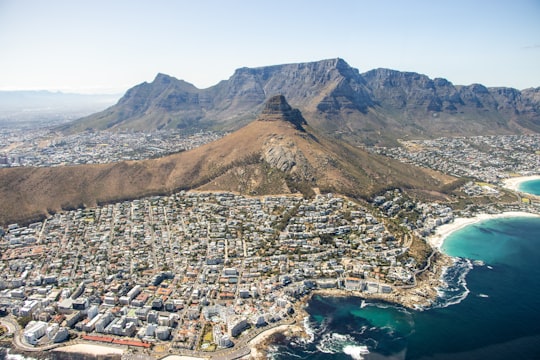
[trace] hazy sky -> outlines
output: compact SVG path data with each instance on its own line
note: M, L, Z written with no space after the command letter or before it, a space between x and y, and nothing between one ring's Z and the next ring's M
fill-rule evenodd
M188 81L200 88L206 88L230 77L236 68L311 61L340 57L362 72L381 67L422 73L432 77L443 77L456 84L481 83L488 86L508 86L520 89L540 86L540 0L406 0L325 0L213 0L160 0L148 1L126 0L0 0L0 90L39 89L84 92L121 92L143 81L152 81L158 71Z

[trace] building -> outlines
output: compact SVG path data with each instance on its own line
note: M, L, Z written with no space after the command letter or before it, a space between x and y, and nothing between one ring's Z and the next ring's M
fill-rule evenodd
M97 322L100 321L103 316L103 314L97 314L96 316L91 319L83 326L83 330L86 332L90 332L94 331Z
M228 326L229 336L231 337L235 337L241 334L243 330L244 330L249 327L249 325L246 319L241 317L233 316L228 321Z
M226 348L232 347L234 345L232 341L228 335L224 334L218 338L216 342L219 347Z
M355 291L362 291L364 287L364 282L362 279L355 277L347 277L345 280L345 288L346 290Z
M158 326L155 331L155 337L160 340L165 341L169 339L170 337L171 331L170 333L170 328L166 326Z
M66 326L70 328L74 327L76 323L80 320L81 316L81 313L78 311L74 311L74 312L70 314L66 314L65 323L66 321Z
M26 301L25 301L23 306L20 308L19 313L20 316L32 316L34 312L40 308L40 303L36 300L28 300Z
M23 334L24 338L27 343L32 345L36 345L41 338L45 335L48 325L47 323L39 321L31 321L27 326Z

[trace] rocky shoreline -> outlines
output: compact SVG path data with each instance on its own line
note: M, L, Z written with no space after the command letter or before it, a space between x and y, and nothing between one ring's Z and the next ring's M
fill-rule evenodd
M314 290L294 304L295 315L294 322L274 327L260 333L246 344L251 350L250 354L243 358L250 359L266 359L270 346L291 338L300 338L309 339L309 335L304 326L305 319L309 316L305 309L307 304L313 296L342 297L358 297L359 301L366 299L382 301L412 309L422 309L429 308L438 298L438 289L445 286L443 276L446 270L454 264L454 259L440 251L441 246L447 236L465 226L477 222L492 218L518 216L539 216L528 213L520 212L507 212L509 213L493 214L489 215L485 214L470 218L458 218L453 222L437 228L435 233L426 239L433 250L426 268L417 273L415 285L399 287L394 287L392 293L372 293L339 289L322 289ZM33 352L29 354L16 350L11 352L30 356L37 359L57 359L72 358L76 355L78 359L89 359L104 358L103 355L97 355L90 351L79 352L75 351L69 352L61 351L65 348L61 347L56 352ZM109 354L117 357L122 356L117 354ZM105 348L109 347L99 346Z
M294 325L284 325L269 330L262 333L256 338L249 342L252 351L249 359L262 360L267 358L269 347L273 344L281 342L286 338L300 338L309 339L309 335L303 325L304 319L309 316L305 309L306 304L310 301L313 296L342 297L358 297L360 306L360 299L369 299L383 301L408 308L413 309L420 309L429 307L434 303L438 296L437 289L445 285L443 278L444 273L446 269L454 264L453 258L440 252L438 249L434 249L429 267L425 269L422 273L418 274L416 280L416 286L405 288L394 288L393 292L389 294L352 291L341 289L319 289L313 291L295 304L296 320Z
M305 309L307 304L313 296L344 297L357 297L361 299L370 299L383 301L413 309L426 308L433 304L437 297L437 288L444 285L443 279L444 270L453 264L453 259L435 248L431 257L430 266L416 276L416 285L412 287L396 288L389 294L352 291L341 289L321 289L315 290L298 301L294 304L295 316L295 322L289 325L281 325L264 331L248 342L251 352L246 358L251 359L266 359L269 347L273 344L278 343L287 338L299 338L310 339L303 324L305 319L309 316ZM61 347L54 351L25 353L17 350L11 352L30 356L37 359L65 359L69 358L86 359L121 358L120 354L95 354L89 347L98 345L88 344L85 351L77 351L68 347ZM109 347L100 345L100 348L109 349Z
M421 274L417 275L416 286L410 287L395 288L391 293L372 293L339 289L332 289L316 290L311 293L310 297L316 295L339 297L348 297L352 296L364 299L370 299L384 301L412 309L416 309L428 307L433 304L438 295L437 288L444 286L443 276L444 272L448 267L452 266L454 262L452 258L436 250L432 258L430 267L424 270Z

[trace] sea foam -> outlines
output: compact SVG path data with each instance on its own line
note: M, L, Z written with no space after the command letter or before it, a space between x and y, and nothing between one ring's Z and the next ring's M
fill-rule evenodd
M442 288L438 289L439 300L432 306L435 308L442 308L457 304L458 304L466 298L470 292L467 286L466 277L469 272L473 269L473 264L469 259L457 258L453 266L448 268L443 276L444 281L446 285Z
M325 333L322 337L319 343L316 347L319 351L325 353L329 354L344 353L351 356L354 359L363 359L363 355L369 354L368 346L358 343L351 335L347 334L331 333L332 334Z
M367 346L362 345L358 346L350 345L348 345L343 348L343 352L348 355L350 355L353 359L357 360L361 360L364 359L363 355L365 355L369 354L369 350L368 350Z
M309 316L305 316L303 320L304 329L306 333L309 337L308 339L303 339L302 337L301 341L302 341L307 344L307 343L311 343L314 341L315 337L315 330L312 326L311 322L309 320Z

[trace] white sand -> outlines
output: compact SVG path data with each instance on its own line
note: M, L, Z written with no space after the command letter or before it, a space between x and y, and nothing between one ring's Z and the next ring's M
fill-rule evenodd
M60 351L70 353L79 353L95 355L101 355L118 354L122 355L125 351L121 348L101 345L87 344L74 344L76 345L71 345L63 347L57 348L56 347L55 351Z
M206 360L206 358L202 358L189 356L179 355L170 355L165 357L161 360Z
M507 179L503 181L504 185L504 187L514 191L519 191L519 187L521 183L528 181L535 180L540 180L540 175L534 175L532 176L514 177Z
M499 214L481 214L474 217L468 218L459 218L455 219L452 223L442 225L435 230L435 234L428 237L428 243L434 248L440 249L446 238L452 233L466 226L477 223L482 221L496 218L517 217L536 217L540 216L535 214L524 212L506 212Z

